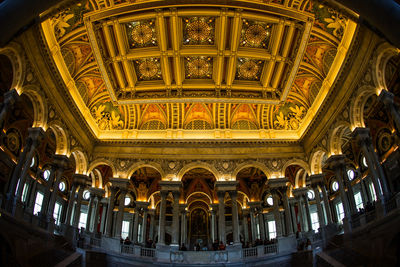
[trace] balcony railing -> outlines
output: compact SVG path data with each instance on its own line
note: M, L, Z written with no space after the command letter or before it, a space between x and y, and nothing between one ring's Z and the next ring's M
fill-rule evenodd
M244 258L256 257L258 256L258 252L257 247L253 247L251 248L246 248L242 250L243 259Z
M268 255L274 254L278 254L278 244L272 244L264 246L264 255L270 254Z
M140 247L140 256L143 257L147 257L154 258L155 256L155 254L156 250L151 248L146 248Z
M134 246L130 245L126 245L122 244L121 247L121 253L130 254L135 254L134 251Z

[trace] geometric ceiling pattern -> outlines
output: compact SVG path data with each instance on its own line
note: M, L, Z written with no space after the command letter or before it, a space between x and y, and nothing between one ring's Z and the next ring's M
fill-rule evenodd
M43 32L52 57L74 101L92 129L99 139L121 138L123 131L130 131L129 138L143 138L142 133L148 138L162 138L156 133L165 132L168 139L168 130L182 130L182 138L189 131L224 130L224 138L243 138L234 132L248 130L247 138L298 139L307 127L326 96L342 64L354 33L355 23L337 12L315 1L227 1L223 6L215 3L195 5L188 2L178 5L170 1L99 1L82 1L42 23ZM208 137L216 138L215 132Z

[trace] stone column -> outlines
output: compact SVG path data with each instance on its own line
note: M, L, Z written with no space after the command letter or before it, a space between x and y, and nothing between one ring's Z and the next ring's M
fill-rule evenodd
M298 205L298 212L300 224L301 232L305 232L309 229L306 229L307 227L304 216L305 215L304 210L302 195L304 190L304 188L293 189L292 191L296 199L296 201Z
M116 219L115 230L115 237L121 238L122 224L124 214L125 204L125 197L127 193L127 189L125 188L121 188L120 186L120 192L118 210Z
M174 199L173 208L172 228L172 240L171 245L175 246L174 245L179 247L179 202L180 192L178 191L172 191L173 199Z
M332 214L329 200L326 189L325 185L322 184L321 187L323 198L325 210L328 224L332 224L333 222L332 218Z
M4 124L6 116L12 109L14 104L19 97L19 96L16 89L11 89L11 90L4 93L4 97L3 104L1 107L0 116L0 131L1 133L4 127Z
M100 218L99 219L100 209L102 196L98 195L96 197L96 204L95 215L93 219L92 226L92 232L96 233L97 231L97 229Z
M112 235L112 223L114 206L115 198L117 190L117 188L113 186L111 186L110 189L111 193L108 199L108 204L106 222L106 236L111 237Z
M144 208L143 209L143 217L142 221L141 238L141 243L144 244L145 244L146 240L147 224L148 208L146 207Z
M259 221L260 231L260 239L263 240L266 238L266 234L265 229L264 219L261 207L260 210L257 215Z
M296 201L295 198L290 198L289 201L291 212L292 221L293 233L297 233L298 229L297 222L297 218L295 210L295 205Z
M222 241L225 245L226 241L225 224L225 205L224 201L225 191L219 191L217 192L218 200L218 225L219 241Z
M28 196L26 202L27 200L27 206L28 204L27 211L29 214L33 214L33 213L35 202L37 184L38 184L34 179L30 179L30 183Z
M356 204L355 202L354 193L351 182L347 174L347 170L346 166L343 166L343 171L342 169L343 174L344 184L346 185L347 191L346 193L349 201L350 213L352 214L356 214L357 212Z
M303 195L304 202L305 204L306 214L308 229L308 231L313 231L312 226L311 216L309 207L309 203L307 193L306 193L304 194ZM307 191L308 193L308 190Z
M159 221L158 236L158 244L165 245L165 225L166 217L165 219L166 207L166 198L168 194L168 191L160 191L161 198L160 205Z
M254 242L257 238L256 224L255 219L255 207L250 207L250 220L251 228L252 240L250 241Z
M283 198L282 196L284 210L285 214L285 223L286 235L289 236L293 235L293 232L291 218L289 204L287 193L287 187L282 187L282 192Z
M233 242L238 245L240 244L239 225L238 211L237 202L237 191L230 191L229 194L231 198L232 204L232 215L233 233Z
M154 240L154 223L155 215L155 211L154 209L150 209L149 214L150 218L149 235L149 240Z
M212 208L211 212L210 210L211 216L211 239L213 243L217 238L216 229L215 225L216 227L216 212L215 208Z
M90 196L88 206L88 210L86 224L86 232L91 232L91 223L93 206L95 195L94 193L90 193Z
M273 198L273 213L275 221L277 237L281 237L282 235L281 219L279 209L279 194L277 189L272 189L271 191Z
M134 219L133 230L132 241L134 244L138 242L138 232L139 218L139 214L141 209L139 208L137 203L136 202L136 207L134 209Z
M73 207L75 203L75 199L76 191L77 186L75 182L73 182L72 185L69 195L68 205L67 208L67 212L65 218L64 224L69 225L71 225L71 219L72 215Z
M59 190L59 186L64 170L67 168L69 160L67 156L63 155L54 155L53 159L56 167L55 180L53 184L53 190L51 195L50 198L47 211L47 215L49 219L49 220L53 221L54 220L53 216L55 203L56 201L57 194Z
M83 196L84 186L82 185L80 185L78 192L77 202L76 205L74 213L73 223L73 227L78 228L80 216L81 206L81 204Z
M397 134L400 135L400 115L396 109L394 105L394 95L390 92L386 90L382 90L378 98L379 101L383 102L384 105L388 112L390 113L394 123L396 130Z
M181 239L180 243L182 244L182 243L186 245L187 241L187 217L186 204L180 204L181 220Z
M320 191L319 193L318 187L316 184L314 187L313 185L313 190L315 197L317 209L319 222L321 228L322 227L326 225L326 224L322 209L321 202Z
M384 195L389 195L389 191L385 175L382 167L379 161L379 159L372 145L370 136L370 132L368 128L357 128L352 132L361 148L362 152L366 159L368 164L368 168L371 172L372 180L378 200L384 201ZM381 192L379 184L378 180L380 180L383 192Z
M249 212L248 213L248 209L243 209L243 217L242 221L243 225L243 229L244 235L243 233L244 239L245 244L249 241L248 228L248 221L247 217Z

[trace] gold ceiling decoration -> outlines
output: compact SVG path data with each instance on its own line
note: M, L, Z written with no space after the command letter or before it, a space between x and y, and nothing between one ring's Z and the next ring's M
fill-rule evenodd
M126 138L130 139L173 138L204 139L227 138L298 140L305 131L324 100L336 78L347 54L357 25L341 14L315 1L263 1L259 0L216 2L209 1L176 3L172 1L117 1L83 1L44 21L42 27L49 51L73 99L95 134L100 139Z

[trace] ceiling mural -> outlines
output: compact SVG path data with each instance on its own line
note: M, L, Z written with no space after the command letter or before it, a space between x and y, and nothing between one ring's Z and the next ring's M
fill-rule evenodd
M43 22L42 27L47 45L59 49L50 53L65 82L82 114L91 114L86 118L99 139L110 129L117 139L119 131L139 131L135 138L140 138L141 131L174 129L190 130L255 130L254 138L299 139L313 118L308 115L310 109L318 110L343 62L355 30L355 23L336 11L314 1L247 1L248 8L241 5L236 8L234 2L226 6L212 5L177 5L170 8L164 6L173 4L162 0L156 10L151 1L82 1ZM275 131L272 135L262 136L255 131ZM344 52L338 54L340 47ZM108 139L114 135L107 134Z

